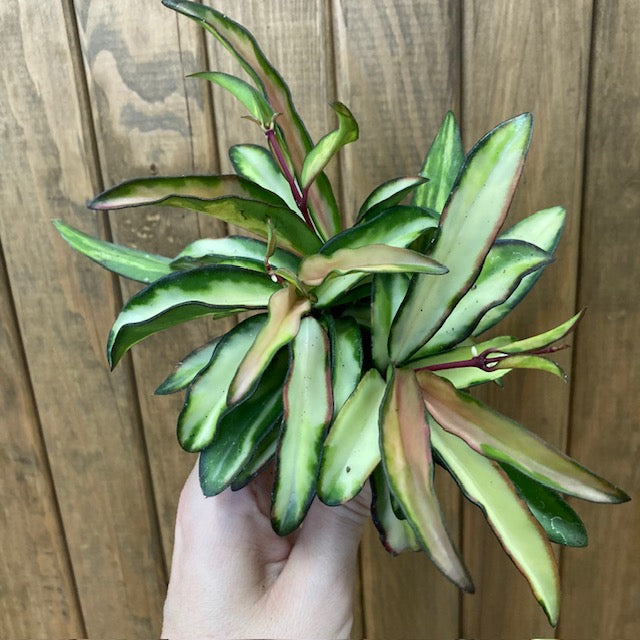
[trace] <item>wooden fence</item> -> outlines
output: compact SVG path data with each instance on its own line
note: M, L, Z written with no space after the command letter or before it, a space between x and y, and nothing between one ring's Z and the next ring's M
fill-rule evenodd
M103 344L119 306L134 290L68 250L50 223L56 217L87 231L170 256L198 236L224 233L224 227L190 214L148 210L96 216L85 209L86 200L103 187L132 176L229 170L226 148L233 143L260 139L233 100L184 75L209 67L233 72L228 54L193 23L162 7L158 1L18 0L1 6L0 175L0 439L2 459L0 493L0 636L4 638L157 638L171 550L174 513L181 484L194 460L175 443L175 421L182 399L152 396L152 391L180 357L220 327L203 320L142 344L111 374L106 365ZM640 261L640 3L636 0L244 0L219 0L216 5L250 28L284 75L315 140L334 125L327 103L336 97L350 106L361 125L361 141L348 147L331 169L345 211L351 212L377 182L416 172L445 111L453 108L462 124L466 146L500 121L525 110L535 113L534 140L525 174L510 214L512 221L553 203L566 205L569 216L558 259L508 324L508 331L521 336L547 329L586 305L589 310L563 363L571 375L567 386L544 374L511 374L504 389L488 391L492 403L638 497L640 351L638 281ZM559 628L550 629L522 578L502 552L476 508L461 502L458 492L446 486L446 509L477 585L475 596L462 596L420 555L388 558L370 528L362 544L354 638L526 638L637 638L640 634L640 511L635 501L621 506L577 505L590 531L590 547L559 551L564 596Z

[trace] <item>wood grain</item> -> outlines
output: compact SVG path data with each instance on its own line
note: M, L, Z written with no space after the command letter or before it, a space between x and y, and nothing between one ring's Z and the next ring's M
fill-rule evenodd
M0 215L0 233L21 333L72 565L88 636L150 637L158 633L157 623L163 599L164 579L144 451L128 367L110 376L104 364L104 341L115 306L112 280L100 273L97 277L86 260L74 255L55 234L50 222L55 216L98 233L99 225L84 209L84 202L95 186L91 184L92 147L84 135L79 96L83 93L74 74L74 44L69 40L62 4L21 2L2 10L3 42L7 42L6 60L2 68L3 160L0 177L3 205Z
M640 512L637 501L640 496L640 433L638 429L640 372L637 363L639 359L640 299L638 295L640 218L640 143L640 44L637 35L640 25L640 5L633 0L611 3L598 2L596 6L583 218L579 287L579 302L589 309L576 338L570 448L570 453L623 488L632 496L632 502L619 506L575 504L588 525L589 548L564 553L562 572L564 602L560 620L559 637L601 637L634 638L640 634L640 587L637 576L640 569Z
M415 175L421 168L424 156L447 110L459 108L459 44L460 16L457 2L422 2L405 0L398 2L333 2L333 24L336 66L336 95L351 108L360 125L360 140L344 149L341 155L342 198L346 220L352 220L361 202L378 183L402 175ZM368 527L361 549L365 634L367 638L419 637L424 638L455 637L458 633L459 596L457 590L442 577L424 554L411 554L393 558L386 554L373 527ZM454 536L458 528L459 491L448 485L438 491Z
M5 550L0 559L0 583L3 587L0 602L0 636L8 638L86 636L53 485L15 315L4 258L0 249L0 410L4 428L0 429L0 455L2 474L0 485L0 545Z
M464 6L463 132L467 146L501 121L524 111L532 111L534 116L534 135L526 167L509 215L508 225L539 209L558 204L566 206L568 217L556 263L549 268L527 300L493 332L526 337L555 326L573 314L575 304L585 119L591 9L590 1L567 3L505 0L488 3L467 1ZM477 509L467 504L464 524L465 554L476 583L477 596L465 599L463 630L464 635L483 638L550 636L553 632L525 581L505 555ZM526 425L555 445L564 447L568 426L570 388L539 372L524 373L517 372L505 379L505 388L483 389L481 397L492 406ZM562 364L570 374L570 358L562 353Z
M122 5L87 0L75 2L80 38L87 76L103 182L108 186L131 177L214 172L217 167L215 144L212 135L208 94L201 84L183 76L206 65L201 29L191 21L149 1L134 3L125 9ZM176 509L181 486L197 458L181 451L175 437L176 423L184 395L153 397L152 392L183 356L230 326L228 321L214 322L201 321L187 324L136 345L132 353L139 402L166 564L170 562ZM218 236L225 232L224 224L199 219L193 212L146 207L111 214L111 229L116 242L173 257L187 244L203 235ZM125 301L140 287L123 279L120 284Z

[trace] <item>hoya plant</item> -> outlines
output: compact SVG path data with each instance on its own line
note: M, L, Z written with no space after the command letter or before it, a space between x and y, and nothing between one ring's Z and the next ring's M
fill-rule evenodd
M241 228L252 234L195 240L174 257L159 256L96 239L56 220L58 232L75 249L119 275L145 284L118 314L107 340L107 361L114 368L129 349L152 334L201 316L220 318L246 312L234 328L190 352L155 392L162 395L187 389L177 429L180 446L199 455L200 484L207 497L246 486L266 465L275 464L271 514L274 531L285 536L300 526L315 495L327 505L340 505L354 498L368 481L373 489L372 518L389 553L423 549L443 573L465 591L473 591L471 578L445 526L434 485L434 465L445 467L468 499L479 506L504 548L527 579L552 624L557 622L559 603L558 573L550 542L581 547L587 540L584 525L562 495L598 502L622 502L629 496L517 423L488 407L467 391L476 385L495 384L515 369L538 369L563 378L562 369L550 358L577 323L581 313L532 337L482 337L521 301L553 258L566 217L561 206L540 210L505 231L501 229L526 157L532 130L532 116L526 112L498 125L464 153L455 116L448 112L417 175L394 178L374 189L357 211L341 215L324 169L341 147L358 139L358 124L347 107L336 101L337 127L314 144L294 106L289 89L247 30L215 10L187 0L162 0L165 5L197 21L235 56L251 82L218 71L194 74L231 92L265 135L264 146L241 144L229 149L235 175L156 177L131 180L99 194L88 206L101 211L148 205L188 208ZM347 229L344 219L356 219Z

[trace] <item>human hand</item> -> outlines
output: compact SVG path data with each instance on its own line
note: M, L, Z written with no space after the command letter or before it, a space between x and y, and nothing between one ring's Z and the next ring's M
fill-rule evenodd
M235 492L228 490L213 498L205 498L200 490L197 466L187 479L179 501L170 581L164 609L163 637L173 640L215 638L348 638L353 620L353 588L358 547L364 522L368 514L370 492L368 485L356 499L341 507L327 507L315 499L302 527L288 537L280 537L272 530L270 522L270 492L273 480L273 469L267 470L243 489Z

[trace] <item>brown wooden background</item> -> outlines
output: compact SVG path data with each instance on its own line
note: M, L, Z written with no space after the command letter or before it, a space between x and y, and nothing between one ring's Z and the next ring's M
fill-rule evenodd
M510 321L507 330L522 336L546 329L585 305L590 309L564 362L572 375L568 386L542 374L512 374L504 390L491 391L492 402L630 492L637 500L620 507L578 504L590 532L590 547L560 553L564 603L557 631L549 627L520 575L504 555L479 514L446 486L447 509L478 588L475 596L461 596L419 555L387 558L371 530L364 536L354 638L532 638L637 638L640 634L639 385L640 87L640 3L636 0L244 0L219 0L216 5L252 29L287 81L315 140L334 124L327 103L336 97L349 105L361 124L361 141L345 150L331 170L345 211L351 212L373 186L384 179L416 172L446 109L454 109L461 121L467 146L500 120L528 109L535 113L535 135L525 175L510 215L512 220L552 204L565 204L570 216L557 262ZM171 256L196 236L224 233L224 228L190 214L149 211L122 212L108 218L85 211L84 202L103 187L132 176L230 170L225 150L230 144L259 138L237 103L185 75L208 67L233 71L227 53L189 21L160 6L159 1L21 0L0 5L1 70L0 105L0 454L0 637L5 638L146 638L158 636L177 495L194 458L181 452L175 440L175 420L182 399L152 397L152 391L178 359L217 328L202 321L141 345L113 374L108 372L104 351L106 335L122 300L134 290L70 251L57 236L49 220L59 217L87 231Z

